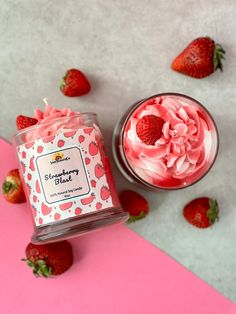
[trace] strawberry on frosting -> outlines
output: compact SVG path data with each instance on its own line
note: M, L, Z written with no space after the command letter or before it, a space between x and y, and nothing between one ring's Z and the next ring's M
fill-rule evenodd
M135 110L128 122L125 129L123 142L125 155L130 166L140 177L149 183L164 185L164 181L170 178L181 179L192 176L197 176L207 161L211 147L211 132L206 115L200 106L196 107L190 100L188 102L178 97L168 96L154 97L145 102ZM150 117L152 115L156 116L165 121L161 130L161 136L159 136L153 145L147 145L137 133L137 125L142 118L146 116Z

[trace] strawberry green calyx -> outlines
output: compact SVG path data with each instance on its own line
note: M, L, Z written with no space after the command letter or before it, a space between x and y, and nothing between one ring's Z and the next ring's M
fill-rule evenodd
M3 183L3 187L1 188L3 188L3 192L5 193L9 193L11 189L15 187L15 186L12 182L6 181Z
M130 216L127 222L129 224L141 219L145 217L146 215L143 210L138 216Z
M61 79L60 88L63 89L65 87L66 83L65 84L66 75Z
M207 211L207 216L210 224L215 224L213 223L216 223L214 222L219 220L219 207L217 201L213 199L209 199L209 209Z
M66 79L68 74L68 70L64 75L61 80L60 87L62 90L66 85Z
M221 45L217 44L215 44L215 46L213 58L214 71L215 71L219 68L222 72L223 70L223 66L222 59L224 59L224 57L225 51Z
M25 261L29 267L31 267L33 271L33 274L37 277L43 277L47 278L51 276L52 275L52 271L51 267L48 267L44 260L40 260L40 259L34 262L28 259L22 259L22 261Z

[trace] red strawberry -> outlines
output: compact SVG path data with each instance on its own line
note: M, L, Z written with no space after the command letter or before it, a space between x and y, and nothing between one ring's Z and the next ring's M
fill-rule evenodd
M54 138L55 140L55 135L51 135L49 136L48 136L42 139L43 142L46 143L53 142Z
M210 226L215 223L215 221L219 219L219 209L217 201L209 198L207 197L202 197L193 200L185 206L183 210L183 214L186 220L191 224L199 228L206 228Z
M75 209L75 215L80 215L82 211L82 209L78 207Z
M96 209L98 210L102 208L102 204L99 202L97 202L96 205Z
M222 59L224 59L225 50L220 45L215 43L211 38L207 37L201 37L192 41L174 60L171 65L172 69L183 74L196 78L203 78L208 76L219 68L222 72L223 68Z
M26 149L28 149L32 147L35 143L35 141L30 141L32 142L25 143L25 145L24 145Z
M103 186L100 191L100 196L102 200L106 200L110 197L111 193L110 195L110 190L107 188L109 187Z
M84 142L85 138L83 135L80 135L78 139L78 140L80 143Z
M86 157L85 160L85 164L88 165L90 164L91 160L90 158Z
M30 158L30 163L29 167L31 171L35 171L34 159L35 157L34 156Z
M86 94L90 91L91 87L89 82L85 76L82 72L76 69L71 69L66 72L66 73L62 80L62 82L60 86L60 88L62 92L65 96L73 97L80 96Z
M149 210L149 205L147 200L142 196L136 192L129 190L125 190L119 195L120 202L124 210L128 212L130 216L128 223L130 223L145 217L148 214Z
M104 166L103 168L102 164L98 163L95 165L95 169L94 170L96 178L100 179L105 173Z
M62 210L66 210L72 207L73 203L74 202L67 202L69 203L64 203L60 205L59 206L60 209Z
M33 273L37 276L48 277L52 275L59 275L63 273L71 267L73 263L73 254L71 244L67 241L60 241L60 242L38 245L32 244L34 243L29 243L26 248L26 259L22 259L28 263L26 264L33 269Z
M54 216L54 220L56 221L60 220L61 216L59 213L55 213Z
M41 145L37 147L37 151L38 153L42 153L43 149L44 149L43 146L41 146Z
M64 135L66 137L73 137L76 133L76 131L67 131L69 132L65 132Z
M66 141L60 140L57 142L57 146L61 148L62 147L64 146L65 142Z
M140 120L138 120L136 127L136 131L137 135L141 141L147 145L155 145L155 142L161 137L162 133L162 128L165 122L163 119L154 115L145 115L147 116L143 116Z
M41 211L44 216L49 215L51 213L52 209L53 208L49 207L43 203L42 203L41 207Z
M90 183L91 183L91 187L95 188L97 184L95 180L91 180Z
M91 127L86 127L88 128L84 128L83 130L85 134L89 134L90 136L90 133L95 129Z
M89 152L91 156L95 156L98 152L98 146L95 142L91 142L89 145Z
M38 120L34 118L21 115L19 115L18 117L17 115L16 121L16 125L18 130L21 130L34 125L38 122Z
M93 193L91 193L90 196L87 197L82 199L81 200L82 205L87 205L92 203L95 198L95 194Z
M13 203L22 203L26 201L22 183L20 177L18 168L13 170L11 170L7 175L3 183L2 187L3 195L8 202Z
M36 192L40 194L41 193L41 189L39 183L38 179L37 181L36 179L35 188Z

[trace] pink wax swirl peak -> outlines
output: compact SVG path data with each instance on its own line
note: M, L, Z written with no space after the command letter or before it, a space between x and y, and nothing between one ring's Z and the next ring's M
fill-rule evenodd
M28 142L40 138L48 137L49 141L51 141L49 137L61 132L69 132L81 127L84 126L83 119L79 112L72 111L71 109L67 108L58 109L48 104L46 99L44 98L45 106L44 112L37 108L34 111L34 118L38 120L37 124L29 130L26 136L26 141Z

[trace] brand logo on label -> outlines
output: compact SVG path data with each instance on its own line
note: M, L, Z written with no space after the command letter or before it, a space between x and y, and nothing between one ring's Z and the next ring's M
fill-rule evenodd
M60 152L57 152L53 154L52 157L52 161L50 161L50 164L52 164L68 160L70 160L70 157L65 157L65 156L64 154Z

